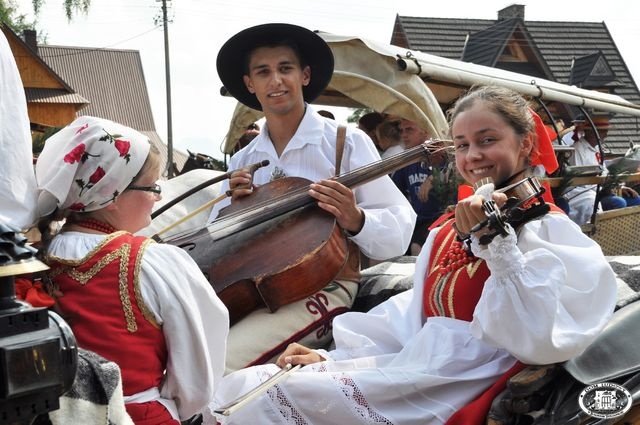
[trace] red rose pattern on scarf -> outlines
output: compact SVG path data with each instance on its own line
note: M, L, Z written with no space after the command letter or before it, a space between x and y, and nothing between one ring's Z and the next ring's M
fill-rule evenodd
M106 130L102 130L107 134L103 136L98 140L105 141L109 141L109 143L113 143L115 147L118 151L120 155L119 156L124 159L128 163L130 160L130 156L129 152L130 146L130 142L122 139L118 139L123 136L119 134L109 134Z
M129 141L122 139L122 135L118 134L111 134L103 129L106 135L99 138L100 141L107 141L115 147L119 154L119 157L124 159L129 164L131 157L129 152L131 145ZM74 164L77 162L84 164L89 157L99 158L102 155L94 155L87 152L86 147L84 143L80 143L73 149L63 157L64 163ZM98 166L90 176L88 182L81 178L75 180L76 185L80 188L80 192L78 196L81 197L84 191L90 189L102 179L106 173L103 167ZM80 202L76 202L69 207L72 211L84 211L89 204L86 205ZM115 200L120 193L115 190L112 197L99 205L105 205ZM88 128L88 124L86 124L76 131L76 135Z
M120 157L124 158L127 162L127 164L130 160L130 154L128 153L130 148L130 142L124 140L118 139L116 139L114 143L116 148L119 152L120 153Z
M64 157L64 162L68 163L73 164L77 162L85 163L88 157L98 157L101 155L93 155L87 152L86 151L86 147L84 143L80 143Z

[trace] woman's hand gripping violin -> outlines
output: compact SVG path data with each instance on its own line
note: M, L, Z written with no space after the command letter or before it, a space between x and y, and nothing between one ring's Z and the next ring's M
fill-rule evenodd
M504 194L508 197L506 201L500 208L491 197L493 185L489 179L483 179L476 183L476 193L486 195L482 207L487 219L477 224L471 228L470 233L474 233L486 228L487 232L479 237L480 244L484 245L488 244L498 235L507 236L507 224L516 229L523 224L529 221L542 216L549 212L550 208L545 202L542 196L546 189L540 184L536 177L531 176L509 186L495 190L495 192ZM462 235L462 239L468 240L471 235Z

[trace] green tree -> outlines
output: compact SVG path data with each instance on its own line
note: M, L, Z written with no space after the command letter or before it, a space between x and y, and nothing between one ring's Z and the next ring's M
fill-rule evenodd
M352 123L357 123L363 115L374 111L370 108L363 107L365 108L355 108L351 114L347 117L347 122Z
M45 143L47 139L56 133L64 127L51 127L42 133L33 136L32 149L34 155L39 155L43 149Z
M91 0L63 0L63 5L67 19L71 21L75 12L79 12L85 14L87 14L90 6ZM32 4L35 13L37 16L46 0L32 0Z
M0 23L7 26L17 34L21 34L26 29L34 29L34 23L27 21L26 15L19 13L14 0L0 0Z
M15 32L19 34L25 29L35 29L35 23L26 20L26 15L19 13L18 8L14 0L0 0L0 21L8 26ZM75 13L87 14L92 0L63 0L63 5L67 19L71 20ZM32 5L36 18L39 13L46 0L32 0Z

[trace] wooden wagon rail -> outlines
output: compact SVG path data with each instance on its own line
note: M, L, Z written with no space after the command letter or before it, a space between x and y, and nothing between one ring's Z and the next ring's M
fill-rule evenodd
M585 177L575 177L571 179L570 186L598 184L602 185L613 178L612 176L589 176ZM635 173L633 174L622 174L617 176L616 179L621 182L640 182L640 173ZM563 178L559 177L554 178L546 178L541 180L547 181L552 188L557 187L560 185Z
M605 255L613 256L618 255L640 255L640 206L605 211L597 213L593 222L581 226L583 232L600 244ZM590 176L586 177L573 177L570 182L570 186L583 185L602 185L611 180L613 176ZM622 174L615 177L619 182L632 183L640 182L640 173ZM551 188L558 187L561 183L563 178L545 178Z

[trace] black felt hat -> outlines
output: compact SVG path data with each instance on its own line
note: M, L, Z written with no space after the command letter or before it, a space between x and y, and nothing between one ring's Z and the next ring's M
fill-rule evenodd
M325 41L316 33L300 26L282 23L269 23L248 28L231 37L221 48L217 57L217 71L225 89L240 102L256 110L263 110L256 96L248 91L242 78L247 73L245 61L248 53L255 48L288 39L292 40L298 47L303 60L311 68L311 76L309 84L302 89L305 102L311 102L317 98L328 84L333 74L334 60L331 50Z

